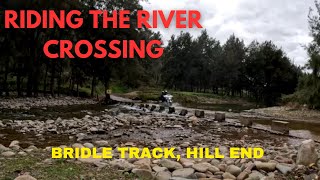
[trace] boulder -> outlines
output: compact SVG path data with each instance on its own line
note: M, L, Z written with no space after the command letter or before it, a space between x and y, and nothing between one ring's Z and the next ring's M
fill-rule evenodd
M309 166L311 164L316 163L318 159L318 155L315 148L315 144L313 140L310 139L310 140L303 141L300 147L299 148L297 156L297 164L302 165Z
M171 177L171 173L168 171L161 171L157 173L156 176L156 180L169 180Z
M280 163L276 165L276 169L278 169L281 173L285 175L293 170L294 166L287 164L280 164Z
M263 170L269 172L274 171L276 168L276 163L266 163L258 161L255 161L254 163L257 169L259 170Z
M169 107L169 112L168 113L170 114L175 113L175 107Z
M179 169L172 172L172 176L175 177L179 177L188 178L192 177L193 173L194 175L195 170L191 168L182 168L184 169Z
M204 111L196 110L195 111L195 116L199 118L204 118L205 115Z
M181 116L186 116L188 114L188 110L184 109L182 109L179 114Z
M215 113L215 121L222 122L224 122L226 118L225 115L225 113Z
M224 174L222 175L224 179L234 179L234 180L237 178L235 176L227 172L224 172L226 173L222 173Z
M242 118L244 117L240 118L240 122L243 126L247 127L251 127L253 123L252 119L246 118Z
M154 111L156 108L155 104L154 106L153 104L150 109L150 111Z
M237 177L241 172L241 169L238 167L234 165L232 165L228 166L228 168L226 170L226 172L228 172L233 175Z
M15 155L15 153L11 151L5 151L7 152L3 152L1 155L5 157L11 157Z
M154 176L152 172L148 170L142 169L133 169L132 172L134 174L141 178L141 179L146 180L153 180L154 178Z
M160 112L161 112L165 111L165 107L164 106L160 106L159 111Z
M182 169L183 167L181 164L175 161L170 160L166 159L162 159L161 161L160 159L160 163L162 167L165 167L169 169L169 170L173 170Z

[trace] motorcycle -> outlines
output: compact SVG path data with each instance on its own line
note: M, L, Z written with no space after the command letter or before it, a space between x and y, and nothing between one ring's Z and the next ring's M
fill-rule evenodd
M167 95L162 95L161 100L163 102L161 102L164 106L169 107L171 107L173 102L172 100L173 96L169 94L165 94Z

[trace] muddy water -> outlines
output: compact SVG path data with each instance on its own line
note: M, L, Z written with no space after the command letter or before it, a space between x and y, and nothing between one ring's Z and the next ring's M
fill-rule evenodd
M310 138L315 140L320 141L320 124L318 123L299 122L297 121L289 121L289 126L290 130L289 134L293 136L309 139ZM254 126L261 127L269 129L271 129L271 126L272 120L268 120L256 119L258 120L254 120Z

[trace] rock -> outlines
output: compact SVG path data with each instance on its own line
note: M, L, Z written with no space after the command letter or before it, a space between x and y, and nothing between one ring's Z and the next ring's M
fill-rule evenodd
M74 148L83 148L84 146L82 144L78 143L74 143L74 145L73 143L71 147Z
M94 146L92 143L84 143L83 146L91 149L95 147Z
M22 175L17 177L13 180L37 180L37 179L29 175Z
M181 169L178 169L172 172L172 176L175 177L180 177L187 178L192 177L193 173L194 175L195 170L191 168L185 168Z
M205 115L204 111L196 110L195 111L195 116L199 118L204 118Z
M27 153L22 151L21 151L17 153L19 154L17 155L26 156L27 156Z
M5 151L7 152L3 152L1 155L5 157L11 157L15 155L15 153L11 151Z
M204 173L197 172L193 175L195 175L195 177L199 179L200 178L205 178L208 176Z
M150 109L150 111L154 111L156 108L155 104L154 106L153 104Z
M274 171L276 167L276 163L264 163L259 161L255 161L254 163L257 169L267 171L267 172Z
M228 168L226 170L226 172L228 172L233 175L237 177L241 172L241 169L238 167L234 165L232 165L228 166Z
M19 145L20 142L16 140L15 140L11 142L9 146L9 148L10 148L14 146Z
M134 169L133 168L132 173L145 180L153 180L154 178L154 176L152 172L148 170L142 169Z
M78 158L78 162L79 161L83 163L93 164L101 162L103 159L98 158L94 158L90 157L91 158ZM102 155L101 153L100 155Z
M108 141L101 140L99 141L95 141L95 144L99 147L107 147L109 145Z
M304 140L299 148L297 158L297 164L302 165L309 166L309 165L317 162L318 156L315 148L315 144L313 140L306 140L305 142Z
M110 165L113 167L121 170L128 171L132 170L135 166L127 161L123 159L117 159L112 161L111 160Z
M188 110L184 109L182 109L179 114L181 116L186 116L188 114Z
M273 159L276 161L280 163L291 164L293 164L294 163L292 159L289 159L281 156L277 156Z
M247 118L243 117L241 117L240 120L241 124L245 126L246 127L251 127L253 123L252 119Z
M237 180L244 180L249 177L249 173L245 171L241 172L237 177Z
M249 176L247 179L248 180L260 180L265 177L264 175L257 171L253 171Z
M169 107L169 109L168 113L171 114L175 113L175 107Z
M171 160L165 159L161 159L159 163L160 163L162 167L165 167L169 169L170 170L174 170L181 169L184 167L179 163Z
M193 166L194 164L194 162L193 161L189 159L182 158L181 157L180 162L184 168L189 168Z
M224 172L226 173L222 173L224 174L222 175L224 179L235 179L237 178L233 175L227 172Z
M169 180L171 177L171 173L168 171L161 171L157 173L156 176L156 180Z
M151 168L154 170L152 171L158 172L165 171L169 170L165 167L155 166Z
M210 168L208 167L212 167L212 165L208 163L200 163L198 164L194 164L193 167L196 171L201 172L205 172Z
M291 164L291 166L288 164L280 164L280 163L276 165L276 167L282 174L286 175L287 173L292 171L294 167L293 168Z
M212 159L210 163L215 166L218 166L220 163L221 162L217 159Z
M161 112L165 111L165 107L164 106L160 106L159 111L160 112Z
M152 171L151 170L151 166L150 168L151 164L151 160L149 159L142 159L140 160L139 160L133 163L134 164L136 169L144 169Z
M11 149L4 146L1 144L0 145L0 152L3 151L9 151Z
M208 171L212 172L210 173L215 173L220 171L220 169L218 167L212 166L208 168Z
M225 120L225 113L215 113L215 121L222 122L226 121Z
M46 124L54 124L55 121L53 120L48 120L47 119Z

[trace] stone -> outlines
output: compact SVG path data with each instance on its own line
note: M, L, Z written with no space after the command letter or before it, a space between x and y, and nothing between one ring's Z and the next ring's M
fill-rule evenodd
M94 146L92 143L84 143L83 146L91 149L95 147Z
M296 163L300 165L302 165L309 166L309 165L317 162L318 158L317 151L316 153L315 145L314 141L310 139L311 140L307 140L303 141L299 148L297 156L297 160Z
M241 169L238 167L234 165L231 165L227 167L226 172L228 172L233 175L237 177L241 172Z
M1 144L0 145L0 152L3 151L9 151L11 149L4 146Z
M197 163L199 164L194 164L193 167L196 171L201 172L205 172L210 168L208 167L212 167L212 165L208 163Z
M15 140L11 142L9 146L11 149L11 147L19 145L20 142L16 140Z
M197 172L194 174L196 178L205 178L208 176L204 173Z
M226 173L222 173L224 174L222 175L224 179L235 179L237 178L233 175L227 172L224 172Z
M291 164L291 166L288 164L280 164L280 163L276 165L276 169L280 171L281 173L285 175L293 170L294 166L293 168Z
M253 171L249 176L247 179L248 180L260 180L265 177L264 175L257 171Z
M110 164L112 167L122 170L127 171L133 170L131 169L135 168L135 166L127 161L123 159L118 159L111 161Z
M74 145L73 143L71 147L74 148L83 148L84 146L82 144L78 143L74 143Z
M146 169L151 171L151 166L150 168L151 164L151 160L149 159L143 159L136 161L132 164L134 164L136 169Z
M160 112L161 112L165 111L165 107L164 106L160 106L159 111Z
M151 168L154 170L152 171L158 172L165 171L169 170L165 167L155 166Z
M175 107L169 107L169 109L168 113L171 114L175 113Z
M150 180L154 179L154 176L152 172L148 170L142 169L134 169L133 168L132 173L145 180Z
M276 167L276 163L266 163L258 161L255 161L254 163L257 169L259 170L263 170L268 172L273 171L274 171Z
M27 156L27 153L22 151L21 151L17 153L19 154L17 155L26 156Z
M222 122L224 122L226 118L225 115L225 113L215 113L215 121Z
M161 171L157 173L156 176L156 180L169 180L171 177L171 173L168 171Z
M99 147L107 147L109 144L109 142L104 140L99 140L101 141L95 141L95 144Z
M193 173L194 175L195 170L191 168L185 168L181 169L178 169L172 172L172 176L175 177L180 177L187 178L192 177Z
M154 106L153 104L150 109L150 111L154 111L156 108L155 104Z
M84 163L93 164L101 162L103 160L100 158L95 158L91 157L89 158L78 158L78 161ZM103 155L101 154L97 153L97 155Z
M1 155L5 157L11 157L15 155L15 153L11 151L5 151L7 152L3 152Z
M174 170L181 169L184 167L179 163L171 160L165 159L161 159L159 163L160 163L162 167L165 167L169 169L170 170Z
M249 176L248 172L244 171L242 172L237 176L237 180L244 180L249 177Z
M188 110L184 109L182 109L179 114L181 116L186 116L188 114Z
M272 121L271 130L279 132L284 134L288 134L289 132L289 122L281 121Z
M195 114L194 115L199 118L204 118L205 114L204 111L196 110L195 109Z
M37 179L29 175L22 175L17 177L13 180L37 180Z
M251 127L253 123L252 119L242 117L240 118L240 122L243 126L247 127Z

